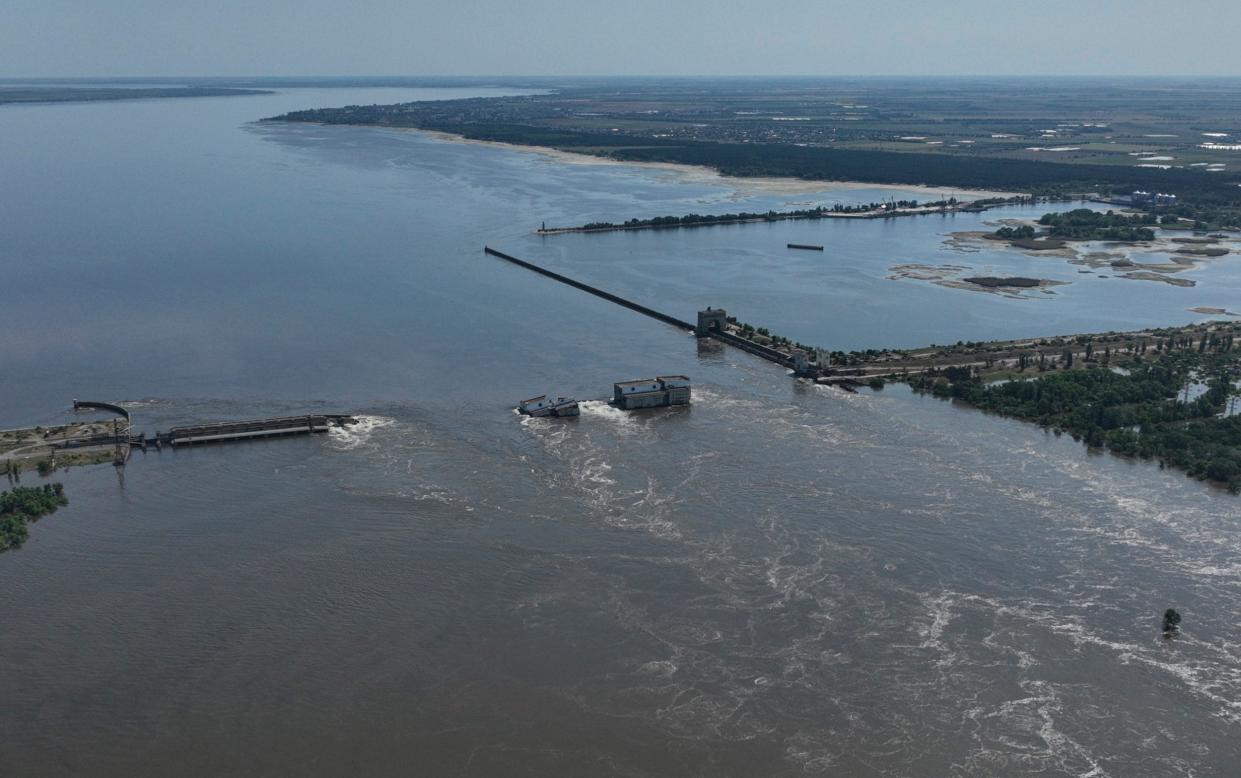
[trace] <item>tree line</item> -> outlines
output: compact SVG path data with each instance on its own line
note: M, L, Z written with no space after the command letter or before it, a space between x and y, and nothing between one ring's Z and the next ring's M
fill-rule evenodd
M851 214L874 213L922 207L947 207L957 204L956 197L921 205L917 200L899 200L861 204L837 204L809 209L798 209L787 211L747 212L720 214L689 214L681 216L661 216L643 219L634 218L618 223L606 221L589 222L579 227L567 228L545 228L541 231L628 229L685 226L700 226L727 223L821 218L829 214Z
M952 367L910 379L914 388L943 397L959 398L983 410L1029 421L1069 434L1088 445L1159 462L1163 466L1179 468L1195 478L1221 483L1234 493L1241 492L1241 414L1230 413L1240 393L1235 382L1241 375L1241 363L1231 338L1204 334L1200 340L1187 338L1168 344L1168 349L1147 361L1139 352L1124 372L1101 366L1047 373L1032 379L987 385L971 367ZM1072 351L1068 351L1063 366L1072 367Z
M1049 227L1049 235L1056 238L1084 240L1149 241L1154 239L1155 233L1148 225L1156 225L1158 220L1154 213L1130 214L1116 213L1112 211L1102 212L1085 209L1076 209L1064 212L1044 214L1039 220L1040 224Z

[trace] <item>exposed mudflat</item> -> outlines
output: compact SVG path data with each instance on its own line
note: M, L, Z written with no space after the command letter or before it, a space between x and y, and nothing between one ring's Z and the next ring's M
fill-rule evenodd
M1241 244L1236 238L1220 235L1186 237L1161 231L1153 241L1126 243L1103 241L1067 241L1044 239L1003 240L998 238L991 232L973 230L949 233L943 242L946 248L963 253L974 253L1000 245L1006 250L1044 258L1061 258L1071 264L1094 270L1111 269L1117 277L1132 280L1153 281L1180 287L1197 286L1197 280L1170 277L1197 268L1208 261L1221 259L1235 253ZM1035 224L1030 220L1004 219L987 223L996 227Z
M891 280L909 280L924 281L948 288L996 294L1015 299L1031 299L1034 291L1051 294L1050 287L1065 285L1065 281L1014 276L1007 277L991 276L964 276L974 268L968 266L952 264L933 265L916 263L893 265L887 278Z

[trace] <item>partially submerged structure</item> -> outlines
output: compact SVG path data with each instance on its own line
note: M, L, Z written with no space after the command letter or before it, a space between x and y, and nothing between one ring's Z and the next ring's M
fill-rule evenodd
M655 378L639 379L614 383L613 405L624 410L669 406L689 405L691 398L691 383L689 378L684 376L660 376Z
M521 413L535 417L571 417L580 415L579 403L573 398L559 397L553 397L546 394L520 401L518 408Z

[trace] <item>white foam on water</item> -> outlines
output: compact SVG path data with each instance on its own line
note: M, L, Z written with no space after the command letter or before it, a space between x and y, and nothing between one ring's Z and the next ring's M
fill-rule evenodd
M574 471L577 482L588 492L599 496L604 504L610 501L613 491L611 487L616 486L616 480L609 475L612 465L600 457L591 456L584 459Z
M640 674L664 677L671 677L678 671L678 666L674 661L666 660L655 660L644 663L636 669Z
M578 504L585 509L587 517L614 528L644 532L660 538L672 539L681 538L681 532L672 519L672 509L678 500L664 491L653 476L648 475L645 487L634 488L613 473L612 455L616 453L616 438L629 438L649 434L660 414L636 416L598 400L580 402L581 416L576 420L522 417L521 424L539 443L551 460L540 467L537 459L528 460L537 474L565 485L578 495ZM685 477L689 479L701 468L692 462Z
M391 427L395 424L395 420L388 417L369 415L354 416L357 421L353 425L334 426L329 429L329 439L334 446L342 450L355 450L370 444L373 436L380 431Z
M519 417L522 428L539 439L548 449L553 449L564 443L571 435L571 422L556 417L535 417L520 413L517 409L512 412Z
M127 409L133 409L166 405L171 405L173 401L153 398L148 398L139 400L131 400L119 401L116 404Z
M1216 706L1218 717L1234 723L1241 722L1241 659L1232 645L1207 643L1184 634L1176 639L1188 651L1169 654L1161 638L1142 643L1120 639L1100 633L1088 620L1092 609L1088 603L1080 603L1084 616L1076 615L1053 603L1033 601L1007 603L976 595L956 595L956 601L950 600L944 607L964 607L968 605L981 605L994 614L1016 618L1028 624L1068 639L1077 647L1091 647L1109 652L1119 664L1137 664L1163 672L1183 686L1188 692ZM1019 662L1023 668L1037 663L1035 657L1029 655L1028 662ZM926 598L928 602L939 605L939 598ZM1199 652L1215 655L1213 659L1204 658Z
M1074 620L1050 626L1053 631L1068 636L1077 646L1090 645L1114 652L1118 661L1125 664L1136 663L1164 672L1178 681L1193 694L1218 706L1217 716L1233 723L1241 723L1241 700L1237 696L1241 689L1241 670L1234 664L1227 668L1216 662L1209 662L1185 657L1180 661L1170 661L1163 652L1155 650L1157 643L1145 644L1128 643L1110 639L1093 633L1083 624ZM1183 636L1180 641L1187 642Z
M929 609L929 623L918 627L918 632L923 641L919 647L938 650L944 648L942 637L944 630L951 620L954 597L952 593L947 592L934 597L924 597L924 603Z
M597 400L579 402L580 416L604 421L610 424L617 433L624 435L638 434L646 430L646 426L642 420L632 412L621 410L604 401Z

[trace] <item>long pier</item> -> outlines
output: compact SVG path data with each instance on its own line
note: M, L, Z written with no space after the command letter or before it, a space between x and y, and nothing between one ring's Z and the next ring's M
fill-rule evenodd
M502 259L534 272L627 308L670 325L692 332L696 329L695 325L687 321L662 313L651 308L610 293L502 252L485 245L484 250L486 254Z

